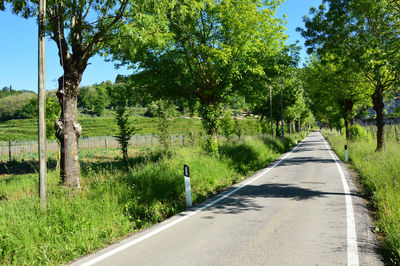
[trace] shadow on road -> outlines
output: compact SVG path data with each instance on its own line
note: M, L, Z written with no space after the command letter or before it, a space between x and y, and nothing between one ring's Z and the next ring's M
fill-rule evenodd
M333 159L327 159L315 157L296 157L292 158L288 158L283 161L277 166L276 167L288 166L305 164L308 163L334 163Z
M347 194L338 192L328 192L299 187L288 184L265 184L257 186L248 185L235 194L231 196L210 208L212 212L220 214L236 214L251 211L260 211L266 206L262 206L256 203L255 198L281 198L292 199L298 201L308 200L310 199L324 197L332 195L343 196L343 197ZM357 194L350 194L354 196L361 197ZM209 219L213 217L204 217Z

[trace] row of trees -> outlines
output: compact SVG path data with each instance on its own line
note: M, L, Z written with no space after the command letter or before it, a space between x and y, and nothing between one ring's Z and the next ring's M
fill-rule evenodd
M274 16L281 0L244 0L219 1L215 0L137 1L131 0L109 1L89 0L91 1L47 1L47 11L46 34L57 44L61 65L64 71L59 80L57 95L61 108L61 115L56 124L56 135L61 145L61 177L66 186L79 187L80 173L78 159L78 140L81 133L81 128L77 120L77 112L80 81L91 56L97 53L107 56L131 67L134 74L123 79L115 88L120 97L116 102L119 115L123 120L125 116L124 106L149 100L154 101L183 102L189 110L198 112L202 119L204 128L209 136L208 150L211 155L218 156L218 128L224 105L234 97L243 97L252 107L254 111L267 117L265 105L269 86L274 86L273 101L277 101L277 80L284 75L285 85L286 119L290 121L302 118L306 112L300 86L296 83L297 73L294 69L298 59L296 46L284 46L284 21ZM26 0L17 1L0 0L0 9L4 9L8 1L15 13L28 17L37 15L37 2ZM275 121L281 120L274 108Z
M304 17L305 29L298 29L306 40L306 44L309 48L308 52L313 55L304 72L305 87L312 100L311 105L314 112L319 120L331 123L341 117L345 120L346 129L353 121L355 111L371 104L376 113L377 137L377 151L384 150L384 102L385 98L391 97L397 88L400 71L399 51L400 47L399 29L400 23L400 7L397 1L391 0L376 1L372 0L353 0L349 1L337 0L324 0L319 9L313 8L309 11L313 17Z

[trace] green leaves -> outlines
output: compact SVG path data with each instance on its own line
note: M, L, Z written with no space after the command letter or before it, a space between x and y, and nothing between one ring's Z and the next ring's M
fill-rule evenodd
M206 131L216 139L222 104L228 101L231 95L244 94L247 87L239 85L247 82L245 78L249 75L265 77L265 62L260 55L276 54L276 50L281 50L284 38L282 21L274 17L277 7L281 1L235 0L224 1L204 0L181 0L171 4L164 17L160 13L160 20L155 23L156 34L160 40L153 42L150 35L148 45L138 50L122 44L123 49L116 49L116 57L125 63L129 61L139 72L132 77L136 86L144 88L155 98L184 99L191 105L200 104L198 108ZM131 31L129 36L134 40L141 40L142 36L138 36L137 32ZM167 21L167 28L163 23Z

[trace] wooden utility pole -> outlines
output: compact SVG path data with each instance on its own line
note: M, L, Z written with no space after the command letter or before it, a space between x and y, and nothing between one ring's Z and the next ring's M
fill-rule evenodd
M284 122L283 105L283 79L281 76L281 135L283 141L284 138Z
M46 150L46 135L45 112L45 99L46 101L45 92L45 17L46 19L45 12L46 0L39 0L39 13L38 24L39 28L38 33L38 123L39 127L38 131L39 153L39 195L41 203L42 210L46 210L46 190L47 176L46 178L47 170L46 161L47 157Z
M269 86L269 90L270 106L270 114L271 130L271 136L274 137L273 121L272 110L272 90L271 86Z

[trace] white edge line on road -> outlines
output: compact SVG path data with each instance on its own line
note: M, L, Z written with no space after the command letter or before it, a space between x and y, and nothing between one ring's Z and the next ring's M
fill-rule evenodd
M326 140L321 136L323 139L326 146L338 169L342 182L344 190L345 195L346 209L347 233L347 265L352 265L357 266L359 265L357 241L356 228L352 200L349 187L343 171L338 161L331 151L331 149L328 145Z
M304 140L295 147L285 155L278 160L275 164L271 166L266 168L259 173L248 181L242 184L238 187L225 194L222 195L215 200L197 209L186 214L182 217L173 221L150 232L142 236L114 249L109 251L80 265L87 266L92 265L101 261L117 253L122 251L143 241L183 221L201 212L206 209L227 198L241 189L257 180L262 176L270 171L284 160L302 144Z

